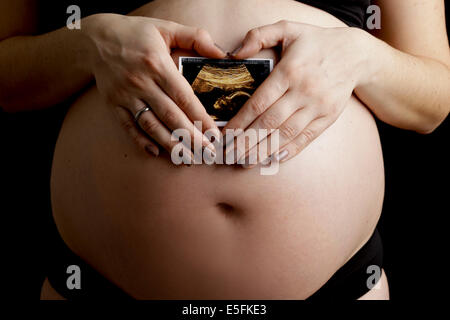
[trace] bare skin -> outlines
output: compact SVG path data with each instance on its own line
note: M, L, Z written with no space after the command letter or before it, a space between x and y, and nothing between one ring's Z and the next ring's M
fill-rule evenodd
M255 54L258 50L282 44L282 62L270 78L278 84L278 89L268 80L228 126L245 129L254 121L256 126L279 126L280 132L285 133L282 147L289 153L284 162L300 152L336 120L353 90L371 111L383 121L398 127L423 133L432 132L449 113L450 55L445 26L444 0L387 1L374 1L382 8L383 28L374 32L383 42L365 32L357 32L350 28L320 28L309 26L315 22L306 19L300 24L287 15L278 23L273 22L252 28L241 42L232 47L223 44L228 51L243 45L236 58L245 58ZM205 130L214 126L197 99L168 62L170 49L175 47L192 48L202 55L212 57L224 57L224 52L213 45L213 39L205 28L194 28L163 20L115 15L100 15L84 18L82 31L72 32L65 28L43 35L31 36L37 29L37 0L3 1L0 5L0 61L0 106L10 112L48 107L69 97L95 78L100 92L111 104L111 110L116 111L122 124L138 145L150 154L157 156L161 147L170 152L173 145L166 128L183 127L193 131L188 124L201 119ZM151 103L155 109L143 115L141 125L147 136L137 130L131 116L146 104ZM227 10L219 0L214 7ZM275 5L285 6L286 0L278 0ZM139 9L131 15L142 15ZM228 2L229 7L235 6L234 2ZM202 7L202 1L195 4Z
M305 233L299 238L281 236L270 243L275 247L284 240L287 247L295 248L295 252L301 251L304 256L314 256L306 265L302 264L303 276L312 270L322 254L329 258L340 256L319 268L314 280L307 281L297 276L297 291L287 286L272 294L279 296L305 297L342 263L342 257L348 258L364 243L378 217L382 194L382 162L376 131L370 116L359 101L350 97L338 119L339 113L326 111L335 109L323 103L321 115L329 119L325 126L315 132L308 130L307 139L293 137L286 145L291 147L288 159L292 158L293 164L282 169L281 174L269 184L260 177L247 173L240 176L246 178L242 183L252 183L252 193L259 194L263 198L253 199L248 189L239 188L241 179L234 172L231 179L227 173L228 168L215 170L192 168L195 174L182 174L174 184L178 186L203 176L209 184L207 189L214 188L210 181L211 176L230 181L230 190L218 190L212 200L204 189L196 183L186 195L186 201L199 198L200 208L187 207L195 212L212 206L220 212L245 212L239 217L253 217L264 212L295 211L296 216L283 223L295 225L312 217L313 209L317 209L315 218L324 223L320 230L329 235L334 234L336 240L343 236L344 221L352 217L352 234L337 248L326 242L322 238L318 250L305 250L309 243L306 239L318 241L315 229L303 224L297 230ZM448 67L449 59L448 44L445 38L445 24L443 20L443 2L415 1L413 7L410 0L406 2L378 1L386 14L385 28L376 35L404 52L396 51L386 45L370 45L379 61L377 65L371 65L370 70L376 70L376 77L362 81L368 85L355 88L360 99L378 116L384 121L403 128L425 133L433 130L448 113ZM85 70L76 62L88 54L89 41L79 33L70 33L63 29L41 37L25 36L33 31L35 18L32 13L32 0L15 1L11 9L8 3L2 12L14 12L1 21L0 39L7 39L0 43L0 57L10 63L2 64L0 71L0 86L9 89L0 91L9 95L0 95L0 103L6 110L13 111L48 106L61 100L83 87L94 75L100 85L107 84L94 69ZM240 45L249 30L273 24L280 20L316 25L322 27L343 27L338 20L320 11L289 1L282 1L262 4L248 1L244 4L237 1L220 2L188 1L176 6L171 1L150 4L138 10L135 14L163 19L203 28L202 35L197 43L203 43L203 48L210 47L206 55L219 56L220 52L212 48L212 39L229 51ZM111 125L107 110L129 110L133 113L140 105L132 99L123 105L118 98L109 100L110 104L101 103L96 92L91 91L75 104L65 123L56 154L53 184L54 188L64 190L68 187L64 178L79 182L78 191L94 191L86 187L104 166L101 158L111 160L116 156L133 153L129 161L138 167L142 163L138 160L142 155L129 148L130 139L126 140ZM125 270L124 265L111 267L108 258L117 261L118 256L95 256L83 241L94 234L107 242L107 232L100 236L95 228L100 228L99 220L93 221L79 215L79 210L90 212L99 205L99 199L89 199L83 208L72 199L63 198L68 194L58 195L53 191L54 207L60 206L60 212L55 214L65 239L88 260L96 261L99 268L137 297L147 297L153 294L132 284L137 280L117 277L117 271ZM132 123L128 112L119 112L119 118L134 142L151 154L159 154L150 146L158 148L153 142L136 130ZM121 197L115 214L120 217L122 212L127 211L137 194L124 192L120 195L115 188L99 192L105 197ZM161 135L161 131L149 125L151 113L147 113L144 128L154 128L146 132L164 149L170 149L166 135ZM96 143L96 148L104 154L98 153L94 162L97 170L92 171L85 167L88 155L83 153L90 143ZM136 169L130 173L128 182L142 186L146 179L156 179L141 165L145 173ZM132 98L137 88L148 95L148 89L132 80L123 92ZM132 215L121 230L121 235L143 221ZM162 161L147 160L148 170L157 169L169 175L175 168L164 170L156 165ZM337 215L329 216L320 214L323 203L338 211ZM256 290L257 284L248 282L248 291L241 294L252 296L257 292L264 294L264 290ZM49 50L45 47L51 48L52 62L39 70L39 59L45 57L47 62ZM153 185L145 186L150 194L157 194L165 184L156 183L159 189ZM99 90L104 97L117 90L117 84ZM342 193L342 189L359 194L360 199L349 199ZM108 184L113 177L105 176L100 173L100 185ZM353 184L362 179L369 179L372 183L369 187ZM275 57L272 50L262 50L257 56ZM162 118L162 122L170 127L170 120L180 122L180 117ZM136 212L145 211L154 204L143 202ZM425 36L418 38L414 29L427 29ZM259 234L260 248L264 248L268 238ZM83 224L92 224L91 233L75 234L84 232ZM73 161L78 164L79 169L73 170L64 166ZM353 215L345 209L350 207L355 211L364 211L363 215ZM192 230L200 231L198 240L208 231L191 226ZM110 141L104 135L108 131L119 140ZM308 143L312 143L301 157L295 157ZM8 66L13 65L18 61L21 67L11 72ZM179 97L180 87L167 93L169 97L174 94ZM178 103L191 121L186 104ZM227 288L222 287L217 294L227 297ZM326 225L336 218L338 223L328 230ZM269 205L271 195L276 198L277 207ZM174 295L187 294L186 288L180 288ZM332 189L323 188L329 181L336 183ZM340 208L336 202L344 197L346 203ZM225 242L215 242L216 248L219 252ZM89 172L91 176L76 180L80 172L84 175ZM30 19L14 19L14 14L21 16L26 15ZM29 77L30 70L34 70L40 77ZM90 126L92 117L96 118L96 129ZM227 21L233 14L237 17L231 25ZM115 27L132 25L124 20ZM145 257L139 257L143 269L146 264ZM207 288L202 288L193 295L208 292ZM299 192L311 196L297 199ZM40 80L43 74L49 80L46 84ZM117 163L111 163L109 169L117 169ZM115 186L119 188L127 182L122 180ZM125 58L126 62L133 66L133 59ZM200 110L198 107L191 109L191 115ZM332 151L345 152L346 158ZM115 71L105 71L111 73L104 78L111 78ZM71 47L74 42L87 45ZM336 94L337 92L325 90L325 94ZM165 295L163 288L158 288L160 295ZM265 273L275 266L268 264ZM203 31L213 36L208 40ZM323 95L316 89L316 98ZM101 251L103 247L99 242L97 250ZM146 253L136 251L136 257ZM167 180L160 174L160 182ZM98 132L103 124L106 130ZM265 199L262 190L269 193ZM236 118L235 125L243 121ZM134 70L144 70L136 65ZM163 152L161 160L167 160ZM21 94L25 90L29 91L27 95ZM92 211L90 218L97 216ZM319 201L329 197L325 203ZM25 58L28 53L33 59ZM410 77L412 70L416 76ZM81 194L74 192L75 198ZM226 18L221 12L227 12ZM349 159L355 162L345 163ZM269 218L265 225L270 225ZM205 13L199 16L198 11ZM277 220L274 225L281 224ZM321 192L327 195L321 197ZM114 221L109 225L114 227ZM291 274L291 280L296 277ZM222 33L226 28L227 34ZM101 213L97 218L101 220ZM147 23L152 23L150 18Z
M384 190L383 163L377 130L371 114L357 99L351 98L341 117L299 156L284 164L275 176L261 176L258 170L245 170L232 166L195 165L191 167L178 167L172 164L166 152L154 159L138 149L124 130L117 126L117 120L95 88L86 92L72 107L65 120L55 152L52 180L52 202L55 220L64 239L71 248L132 296L139 298L208 298L303 299L312 294L368 240L379 218ZM215 10L210 2L198 2L194 8L187 1L185 7L169 2L148 4L140 14L205 28L222 47L234 47L252 27L277 21L282 17L331 26L344 26L339 20L323 12L294 2L266 3L257 10L247 7L247 2L228 7L226 2L216 16L210 16ZM228 12L227 17L244 14L229 32L221 32L228 21L219 12ZM274 50L266 49L256 56L277 58ZM171 53L175 61L178 55L196 53L175 50Z

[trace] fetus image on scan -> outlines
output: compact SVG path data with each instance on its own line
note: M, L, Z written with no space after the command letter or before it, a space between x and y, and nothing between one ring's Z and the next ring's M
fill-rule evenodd
M216 67L206 64L202 68L192 85L193 90L199 97L201 101L205 101L208 112L214 120L226 121L232 118L251 95L255 89L254 85L255 81L244 64L222 68Z
M191 84L192 89L206 109L208 113L215 121L226 122L230 120L239 110L245 103L260 84L267 76L270 71L270 67L266 60L246 60L242 61L205 59L203 60L191 58L190 64L184 61L183 74Z

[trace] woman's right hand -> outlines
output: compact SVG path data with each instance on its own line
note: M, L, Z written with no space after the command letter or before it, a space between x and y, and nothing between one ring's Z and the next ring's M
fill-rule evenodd
M171 140L171 131L182 127L191 133L191 141L193 141L194 131L199 131L194 126L193 121L201 121L203 132L209 129L215 132L215 137L220 137L220 132L184 77L180 73L170 54L172 48L178 48L196 51L199 55L214 58L223 58L227 55L216 46L208 32L202 29L182 25L174 22L144 17L134 17L111 14L100 14L87 17L81 28L91 42L88 64L96 80L98 90L114 108L122 125L139 146L155 156L159 154L158 144L170 153L172 148L180 142ZM139 119L139 128L134 120L134 115L148 105L152 110L143 113ZM209 140L200 133L204 137L203 146L211 148Z

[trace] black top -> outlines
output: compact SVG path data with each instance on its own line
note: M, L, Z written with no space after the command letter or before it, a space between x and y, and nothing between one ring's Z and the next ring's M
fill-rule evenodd
M145 0L61 0L55 1L45 0L41 0L38 8L40 11L40 32L46 32L60 28L66 24L67 16L66 11L68 6L75 4L80 6L82 12L82 17L97 13L111 13L126 14L151 1ZM364 28L367 7L371 4L371 0L343 0L339 1L327 0L305 0L300 2L316 7L333 15L341 20L348 25L354 27Z
M343 0L339 1L329 0L307 0L303 1L298 1L312 6L325 11L338 18L348 25L354 27L365 28L366 15L367 7L371 5L371 0Z

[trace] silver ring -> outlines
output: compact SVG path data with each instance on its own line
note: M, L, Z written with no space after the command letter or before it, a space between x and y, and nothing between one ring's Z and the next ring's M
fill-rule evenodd
M147 106L143 108L136 112L136 113L134 117L136 123L139 124L139 119L143 113L151 110L149 106Z

